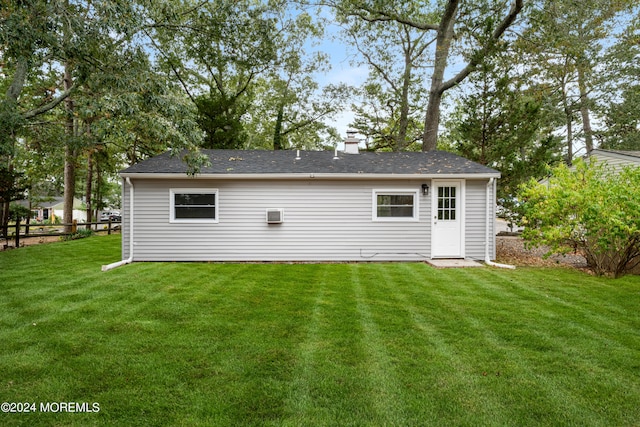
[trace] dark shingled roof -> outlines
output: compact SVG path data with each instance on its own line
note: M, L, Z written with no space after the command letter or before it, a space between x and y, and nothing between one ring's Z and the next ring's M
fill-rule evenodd
M442 151L416 152L364 152L353 154L338 153L339 159L334 159L334 151L300 151L300 158L296 159L296 150L269 151L265 150L202 150L202 153L209 157L211 165L200 169L199 175L219 174L229 175L238 174L374 174L421 175L450 174L471 175L480 174L485 175L490 174L498 176L499 172L454 154ZM135 174L139 173L150 174L184 174L188 172L188 166L182 159L183 155L172 155L168 152L145 160L122 171L123 174Z

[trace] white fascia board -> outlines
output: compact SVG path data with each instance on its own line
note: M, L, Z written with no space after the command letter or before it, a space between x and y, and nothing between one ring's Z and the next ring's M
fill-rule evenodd
M192 175L177 173L121 173L122 178L151 179L189 179L232 180L305 180L309 179L328 180L373 180L377 179L390 180L401 180L448 179L481 179L500 178L501 173L467 174L367 174L362 173L346 174L310 173L272 174L200 174Z

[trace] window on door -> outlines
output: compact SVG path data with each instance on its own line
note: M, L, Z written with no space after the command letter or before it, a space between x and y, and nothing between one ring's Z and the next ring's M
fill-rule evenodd
M438 211L437 215L439 220L443 220L445 221L449 220L453 221L456 220L456 187L448 187L438 187Z

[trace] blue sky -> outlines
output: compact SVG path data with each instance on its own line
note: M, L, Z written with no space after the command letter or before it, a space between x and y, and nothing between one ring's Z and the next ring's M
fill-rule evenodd
M321 85L344 83L353 86L359 86L364 82L368 75L368 71L367 67L361 66L355 66L350 64L350 58L353 54L348 46L337 41L326 40L322 45L322 49L326 52L331 55L331 60L332 68L327 74L319 74L317 77ZM341 114L331 123L340 133L346 137L346 132L349 127L349 123L354 120L354 115L347 105L347 111Z
M340 30L338 25L331 23L331 13L327 11L322 12L323 18L327 20L325 23L325 36L318 45L307 47L315 51L320 51L330 55L331 70L327 72L317 73L315 77L320 86L323 87L329 84L338 84L342 83L352 86L360 86L366 79L368 75L368 68L364 66L356 66L351 64L352 60L356 54L356 50L345 43L338 37ZM333 120L327 121L328 124L336 128L341 135L346 137L346 132L354 118L354 115L347 104L347 109Z

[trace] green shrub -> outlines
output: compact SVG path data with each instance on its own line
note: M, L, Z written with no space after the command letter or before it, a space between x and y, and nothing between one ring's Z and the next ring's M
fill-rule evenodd
M46 225L57 225L62 224L62 221L60 217L56 216L55 216L53 220L53 222L51 218L43 221L43 224Z
M62 239L63 241L75 240L92 236L94 233L91 229L87 229L83 228L82 229L78 229L75 233L68 235L63 236Z
M640 175L640 168L625 168L617 174L601 164L578 161L572 170L563 165L553 169L547 185L532 180L521 187L519 196L522 201L522 224L525 228L523 236L529 246L549 245L549 254L580 250L584 255L588 264L596 274L617 277L634 270L640 262Z
M9 211L10 211L10 217L14 222L18 219L20 219L22 223L26 218L30 217L31 213L30 209L15 203L11 203Z

